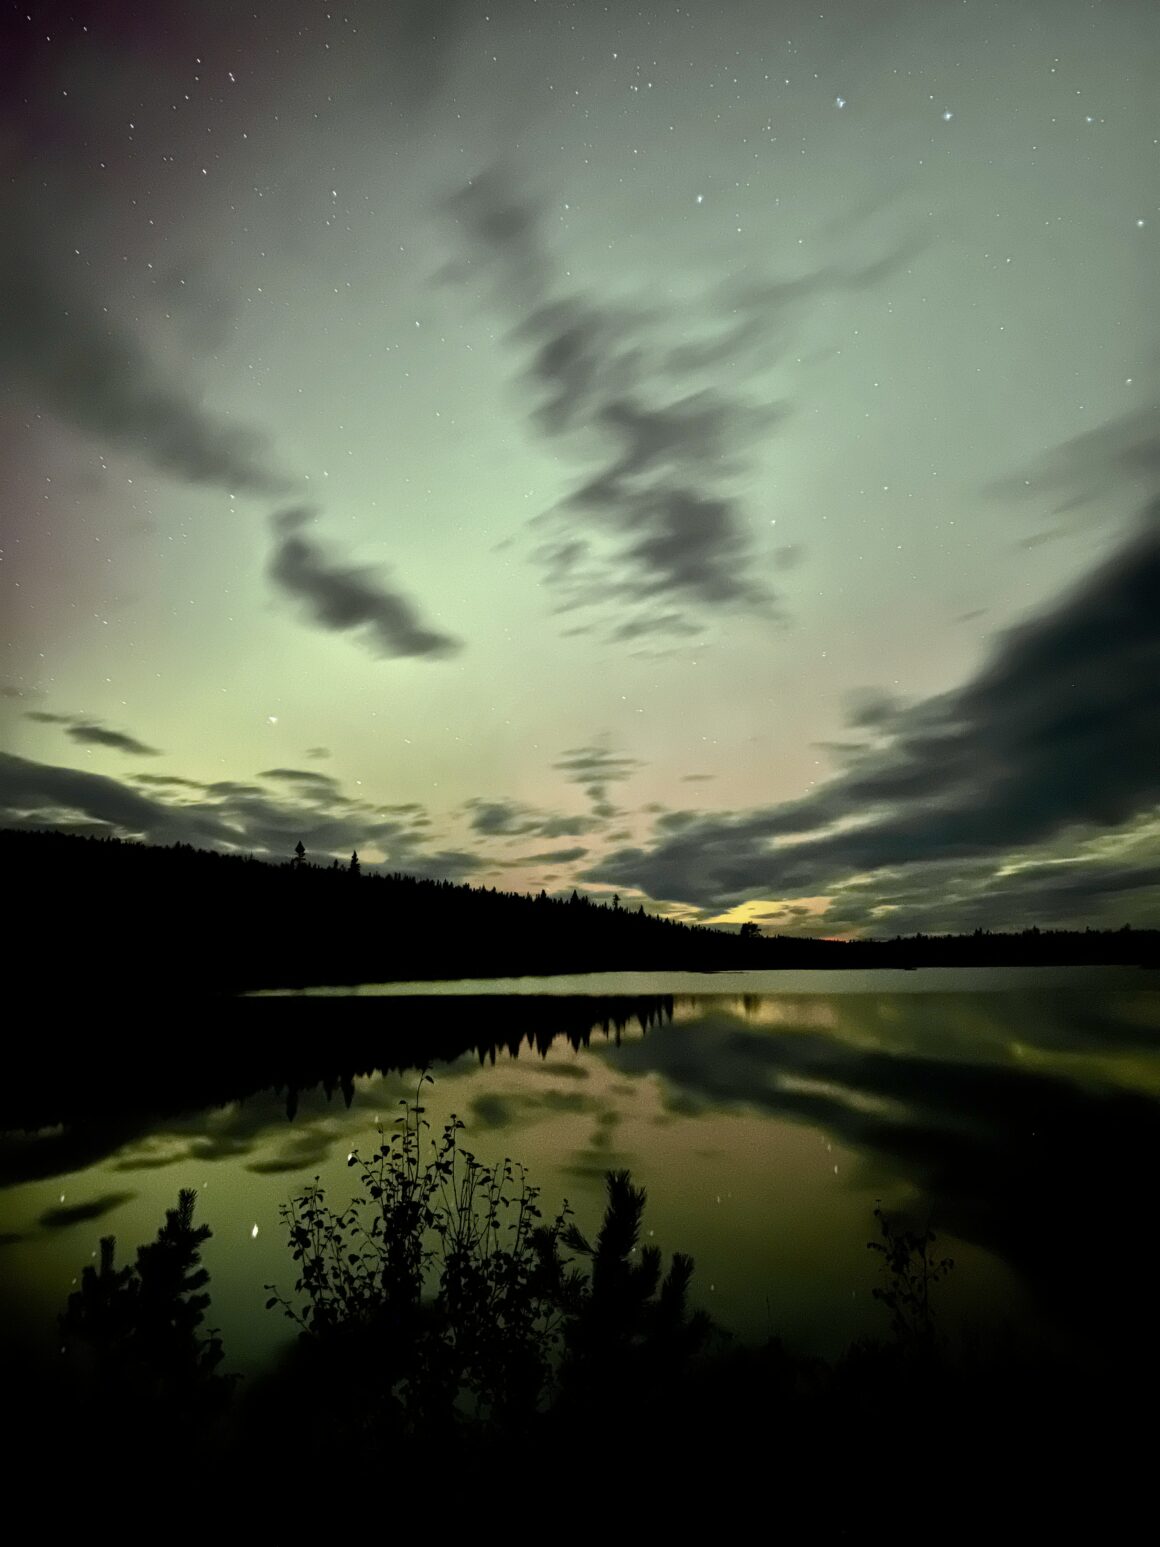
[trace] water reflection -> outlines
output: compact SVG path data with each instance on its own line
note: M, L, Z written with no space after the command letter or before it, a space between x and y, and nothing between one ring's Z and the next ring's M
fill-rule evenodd
M289 1195L317 1173L341 1195L347 1153L412 1090L414 1071L430 1062L438 1078L427 1101L434 1124L453 1109L467 1120L469 1143L486 1159L519 1156L553 1205L566 1195L586 1224L597 1215L605 1171L626 1166L650 1191L647 1226L661 1244L697 1257L693 1296L742 1332L777 1330L826 1352L875 1322L867 1242L875 1198L906 1206L956 1239L958 1305L1034 1312L1059 1328L1118 1328L1133 1337L1148 1317L1143 1277L1111 1270L1105 1242L1128 1255L1150 1215L1150 1178L1160 1132L1160 995L1118 977L1102 983L966 992L473 997L456 996L246 1001L207 1025L179 1025L146 1057L120 1064L88 1042L47 1070L32 1048L11 1058L0 1104L0 1240L11 1311L48 1325L101 1236L114 1230L126 1246L149 1237L180 1187L196 1187L215 1237L207 1249L216 1314L232 1364L258 1360L283 1331L261 1308L261 1284L291 1274L277 1211Z

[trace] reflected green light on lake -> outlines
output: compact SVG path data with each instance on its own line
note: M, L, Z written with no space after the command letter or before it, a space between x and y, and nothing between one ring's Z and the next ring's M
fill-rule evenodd
M957 1264L941 1299L948 1319L1013 1320L1062 1336L1115 1312L1126 1337L1144 1290L1116 1288L1083 1234L1095 1230L1127 1247L1147 1230L1160 1112L1160 995L1139 971L764 975L698 976L649 975L534 981L497 985L396 986L360 995L357 1018L334 993L234 1006L217 1027L155 1012L154 1043L138 1057L86 1051L39 1067L30 1051L4 1098L0 1180L0 1263L7 1316L49 1346L56 1316L102 1235L115 1233L122 1262L153 1234L182 1186L199 1190L198 1217L215 1232L203 1254L230 1367L254 1367L292 1334L288 1323L264 1307L266 1283L289 1291L295 1275L278 1211L317 1174L338 1205L351 1195L348 1153L376 1145L375 1125L394 1121L428 1055L436 1081L423 1092L433 1134L453 1111L467 1122L464 1144L488 1162L509 1155L524 1163L548 1214L566 1197L585 1231L598 1224L606 1170L626 1167L648 1190L645 1238L696 1257L693 1299L746 1338L777 1333L798 1346L831 1355L861 1333L884 1331L870 1240L875 1201L933 1223Z

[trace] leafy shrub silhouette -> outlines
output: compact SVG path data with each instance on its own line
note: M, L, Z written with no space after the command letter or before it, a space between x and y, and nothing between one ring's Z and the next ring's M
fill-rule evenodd
M574 1406L618 1380L671 1371L705 1344L709 1318L686 1309L693 1259L677 1255L662 1282L660 1251L650 1246L633 1262L646 1195L623 1172L609 1173L607 1211L594 1248L571 1223L568 1203L547 1223L523 1168L508 1158L490 1167L459 1143L464 1122L453 1114L434 1140L420 1097L431 1076L425 1072L416 1094L371 1157L348 1156L362 1186L345 1209L335 1211L317 1182L283 1209L293 1259L302 1265L292 1299L272 1290L266 1308L280 1307L298 1327L315 1374L324 1368L329 1382L356 1372L358 1423L365 1431L413 1436L447 1430L466 1421L487 1421L503 1430L525 1426L564 1390ZM591 1276L577 1270L561 1247L591 1259Z
M931 1291L955 1266L952 1257L937 1259L931 1253L937 1237L929 1225L921 1230L909 1230L891 1222L878 1203L874 1211L881 1239L867 1243L868 1249L880 1255L886 1284L874 1288L873 1295L890 1313L890 1328L899 1346L929 1351L937 1341Z
M437 1141L427 1138L430 1127L419 1097L432 1076L423 1074L414 1102L400 1101L403 1113L370 1158L353 1151L348 1161L362 1185L346 1208L335 1211L317 1182L282 1210L293 1258L302 1265L292 1301L274 1291L266 1307L280 1306L327 1358L372 1360L375 1386L380 1396L378 1419L403 1432L446 1426L463 1414L512 1422L531 1415L542 1401L566 1303L576 1290L560 1259L558 1245L568 1205L548 1224L523 1168L509 1159L489 1168L458 1143L465 1124L453 1113Z

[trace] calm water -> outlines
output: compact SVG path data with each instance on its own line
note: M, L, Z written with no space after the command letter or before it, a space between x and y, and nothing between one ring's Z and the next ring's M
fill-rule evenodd
M50 1345L54 1318L103 1234L117 1235L120 1260L152 1235L182 1186L199 1189L199 1217L215 1231L204 1257L231 1367L254 1366L288 1335L288 1324L264 1308L264 1284L293 1285L279 1207L317 1174L338 1202L350 1195L349 1150L375 1143L374 1123L393 1120L428 1057L437 1081L424 1098L434 1126L453 1110L467 1121L466 1145L486 1160L511 1155L525 1163L550 1212L566 1196L584 1229L599 1222L605 1170L625 1166L649 1189L644 1228L660 1246L695 1254L694 1296L728 1327L754 1337L774 1330L800 1346L833 1353L859 1332L883 1330L870 1239L875 1201L933 1222L957 1263L943 1297L948 1318L1008 1318L1056 1338L1080 1331L1133 1338L1151 1298L1126 1268L1150 1230L1160 1129L1160 993L1141 971L1083 970L847 974L618 975L473 984L364 986L356 995L256 996L210 1027L151 1011L145 1059L118 1065L116 1051L49 1052L51 1071L33 1049L4 1094L0 1148L0 1274L7 1322Z

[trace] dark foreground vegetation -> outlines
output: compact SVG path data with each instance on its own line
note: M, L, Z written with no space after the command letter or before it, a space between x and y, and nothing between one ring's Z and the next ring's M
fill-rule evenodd
M844 968L1083 964L1154 964L1160 956L1160 930L1039 931L847 941L761 935L753 925L741 933L686 924L573 894L569 898L523 895L398 875L370 875L296 856L279 865L178 844L169 848L47 832L0 830L0 865L18 917L12 957L24 985L42 975L58 991L89 991L113 981L119 989L163 988L167 993L228 993L253 988L607 971Z
M533 1533L619 1531L635 1521L691 1528L711 1516L719 1528L806 1529L819 1541L859 1536L963 1541L990 1527L1004 1540L1050 1527L1115 1532L1147 1485L1155 1442L1153 1337L1147 1328L1133 1368L1055 1355L994 1335L952 1339L937 1315L938 1284L952 1268L928 1228L906 1227L875 1210L882 1338L857 1342L833 1363L800 1356L773 1337L760 1347L740 1346L695 1307L693 1260L640 1244L645 1196L625 1171L608 1173L605 1217L595 1236L585 1236L565 1205L551 1217L518 1164L482 1165L464 1145L458 1118L433 1137L425 1117L420 1094L368 1155L351 1154L354 1197L338 1204L315 1183L286 1206L287 1281L266 1287L268 1311L288 1317L298 1334L278 1369L245 1382L229 1373L199 1252L211 1230L195 1221L195 1193L182 1192L155 1239L119 1268L111 1237L60 1315L61 1356L53 1378L8 1384L8 1409L24 1419L10 1476L25 1490L41 1470L72 1481L99 1508L124 1488L130 1502L156 1489L170 1513L163 1535L192 1524L179 1508L230 1507L231 1518L338 1529L345 1521L487 1534L522 1540ZM1108 1271L1120 1271L1127 1259L1110 1246Z

